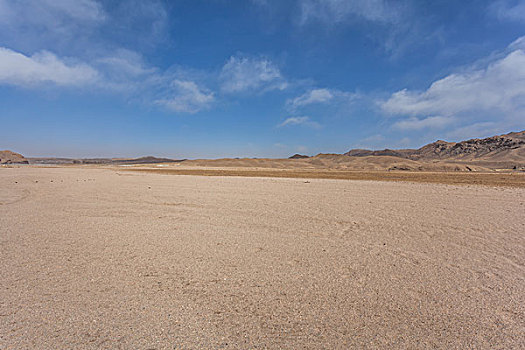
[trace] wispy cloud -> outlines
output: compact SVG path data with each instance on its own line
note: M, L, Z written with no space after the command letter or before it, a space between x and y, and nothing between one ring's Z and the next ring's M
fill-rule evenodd
M361 34L380 48L392 59L398 59L417 47L421 48L430 45L434 47L442 43L444 28L440 21L435 18L431 18L417 5L417 1L408 0L296 0L296 10L291 12L291 17L296 19L299 28L315 28L317 32L328 32L334 35L333 28L350 28L357 33Z
M296 125L295 126L299 125L317 129L322 127L321 126L320 124L312 120L311 119L310 117L306 116L301 116L299 117L290 117L283 121L282 123L278 124L278 127L292 126Z
M419 130L427 128L431 128L438 129L443 128L449 125L455 121L454 117L432 116L425 118L420 119L413 117L398 121L393 124L393 128L401 130Z
M509 131L507 127L497 122L476 122L467 125L452 129L445 134L447 138L452 139L458 140L462 140L474 138L485 137L491 136L503 133Z
M438 115L442 118L454 116L472 120L504 120L508 122L525 120L525 51L519 47L523 40L520 38L508 47L508 52L499 54L482 68L476 65L466 69L459 73L454 73L432 83L426 91L412 91L404 89L393 94L388 100L380 102L382 110L387 114L417 117L426 117L430 115ZM419 124L413 119L404 125L425 125L432 126L432 124L446 119L432 119L426 118L426 122L420 121Z
M124 50L119 50L112 56L105 56L95 60L88 64L74 59L60 57L48 51L38 52L30 56L5 48L0 47L0 85L12 85L29 89L56 88L71 88L119 94L134 99L164 107L174 112L192 114L208 108L215 100L214 93L203 87L196 82L186 79L184 72L179 70L174 72L161 70L146 64L140 55L132 51Z
M96 0L0 0L0 42L5 43L0 49L0 84L14 85L30 89L49 88L72 88L119 95L126 99L162 106L172 111L180 113L194 113L208 107L214 97L213 93L204 88L201 84L188 78L180 69L175 71L170 68L164 70L148 64L139 52L123 49L118 42L122 40L137 49L157 43L165 34L168 16L165 6L160 0L143 1L137 0L125 0L112 5Z
M39 6L47 8L51 10L61 12L75 19L100 21L105 19L105 13L101 6L97 1L89 0L41 0L37 1L33 0L27 0L25 1L18 1L28 6ZM17 3L17 0L12 2Z
M4 23L16 24L16 22L25 22L18 25L36 24L51 29L61 25L67 20L84 21L93 21L98 22L106 19L106 14L101 5L97 1L91 0L0 0L0 20Z
M38 52L31 56L27 56L21 53L13 51L9 49L0 47L0 83L25 87L32 87L50 83L59 86L80 86L96 83L100 78L98 71L87 64L59 58L52 53L46 51Z
M132 78L149 74L155 73L157 69L149 66L145 63L141 55L134 51L122 49L118 49L111 55L102 57L94 60L97 65L104 67L106 71L110 72L114 75L116 80L119 79Z
M397 138L398 135L391 137L386 137L382 134L374 134L359 140L350 147L357 149L380 149L391 148L396 149L409 147L412 143L413 140L407 137Z
M347 104L352 102L359 98L360 94L341 91L336 89L319 88L315 88L307 91L301 95L292 99L286 100L286 105L289 110L294 111L315 104L327 104L336 105Z
M221 90L226 93L251 92L256 92L274 90L284 90L288 85L286 81L283 77L278 67L271 61L265 58L258 58L238 57L232 56L223 67L220 74Z
M167 37L168 14L164 4L161 0L142 1L138 0L129 0L114 2L108 2L97 0L0 0L0 42L4 46L24 52L35 52L43 49L64 55L80 57L85 60L111 52L125 43L125 47L148 48L157 45Z
M383 134L374 134L359 140L353 145L353 148L366 149L374 149L383 146L386 141L387 141Z
M508 21L525 22L525 1L521 0L499 0L493 2L488 8L489 13L499 19L499 20Z
M17 49L23 48L28 49L42 49L42 44L57 45L84 36L94 28L106 22L108 16L101 4L94 0L0 0L0 39L5 44L9 44ZM44 47L49 50L53 47Z
M291 106L295 108L307 105L314 103L322 103L330 101L334 96L332 92L328 89L313 89L293 99L286 102Z
M164 43L169 36L168 29L169 25L168 22L169 18L167 9L164 1L160 0L150 0L146 1L140 0L126 0L124 1L118 1L109 14L114 22L112 29L113 34L127 41L133 42L137 45L146 47L150 47Z
M525 36L521 36L523 37L520 37L511 43L508 47L511 50L525 50Z
M401 17L401 9L392 3L384 0L299 0L301 12L301 24L317 20L325 23L332 24L348 20L363 19L369 21L384 23L394 23L399 21Z
M172 97L167 99L161 99L154 102L165 107L175 112L188 113L192 114L208 108L215 100L213 92L208 91L198 86L195 82L189 81L174 80L171 85L172 89L171 93Z

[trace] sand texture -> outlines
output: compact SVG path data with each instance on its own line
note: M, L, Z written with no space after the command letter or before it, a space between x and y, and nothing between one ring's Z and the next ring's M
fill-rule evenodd
M177 166L160 165L163 167L139 166L122 168L118 170L125 171L174 175L224 176L253 177L269 177L319 179L371 180L380 181L395 181L466 185L481 185L525 188L525 172L444 172L397 171L353 171L322 169L271 168L231 167Z
M525 188L354 180L203 176L181 176L97 168L49 168L15 167L0 169L0 349L324 349L372 348L395 349L519 349L525 347Z

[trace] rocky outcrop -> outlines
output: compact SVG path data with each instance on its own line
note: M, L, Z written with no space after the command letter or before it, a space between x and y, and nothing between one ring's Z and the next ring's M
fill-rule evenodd
M438 141L418 149L411 157L414 159L432 159L455 158L463 158L467 157L472 158L478 158L490 155L495 155L501 152L525 147L525 141L519 138L505 135L479 139L473 139L456 143L442 141Z
M461 159L476 160L480 159L487 160L500 160L503 156L514 155L513 159L517 158L521 158L521 153L525 154L525 131L521 132L515 132L503 135L490 137L482 139L474 139L458 142L448 142L440 140L417 149L410 149L390 150L388 149L375 151L359 149L351 150L344 155L357 157L376 156L391 156L415 160L439 160L443 159L452 160L463 160ZM513 151L518 149L518 153Z
M3 150L5 151L0 151L0 164L29 164L28 160L23 156L22 155L8 150Z
M294 155L289 157L288 159L301 159L310 158L309 156L298 154L294 154Z

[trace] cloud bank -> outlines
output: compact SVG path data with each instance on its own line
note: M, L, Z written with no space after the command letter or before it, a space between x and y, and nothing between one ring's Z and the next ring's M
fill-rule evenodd
M0 83L25 87L31 87L47 83L51 83L60 86L80 86L97 82L99 78L99 74L95 69L84 63L67 62L51 53L46 51L42 51L30 56L26 56L21 53L13 51L9 49L0 47Z
M405 89L395 92L385 101L379 102L382 111L388 115L407 116L410 118L395 124L398 128L413 129L440 127L451 123L455 120L459 122L466 121L484 122L496 120L504 124L517 124L525 120L525 51L523 45L523 36L511 44L505 52L499 54L484 67L472 66L459 73L454 73L432 83L429 88L423 91L416 91Z

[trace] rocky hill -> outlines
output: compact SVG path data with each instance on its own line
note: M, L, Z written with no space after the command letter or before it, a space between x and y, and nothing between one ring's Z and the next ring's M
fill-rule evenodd
M305 159L310 157L306 155L304 155L298 154L294 154L294 155L289 157L288 159Z
M520 132L514 132L503 135L495 136L482 139L474 139L458 142L448 142L440 140L417 149L408 149L392 150L388 149L375 151L359 149L352 149L344 155L355 157L382 156L390 156L413 160L424 161L444 160L453 161L486 162L512 162L525 163L525 131Z
M0 164L29 164L28 160L23 156L22 155L8 150L3 150L5 151L0 151Z

